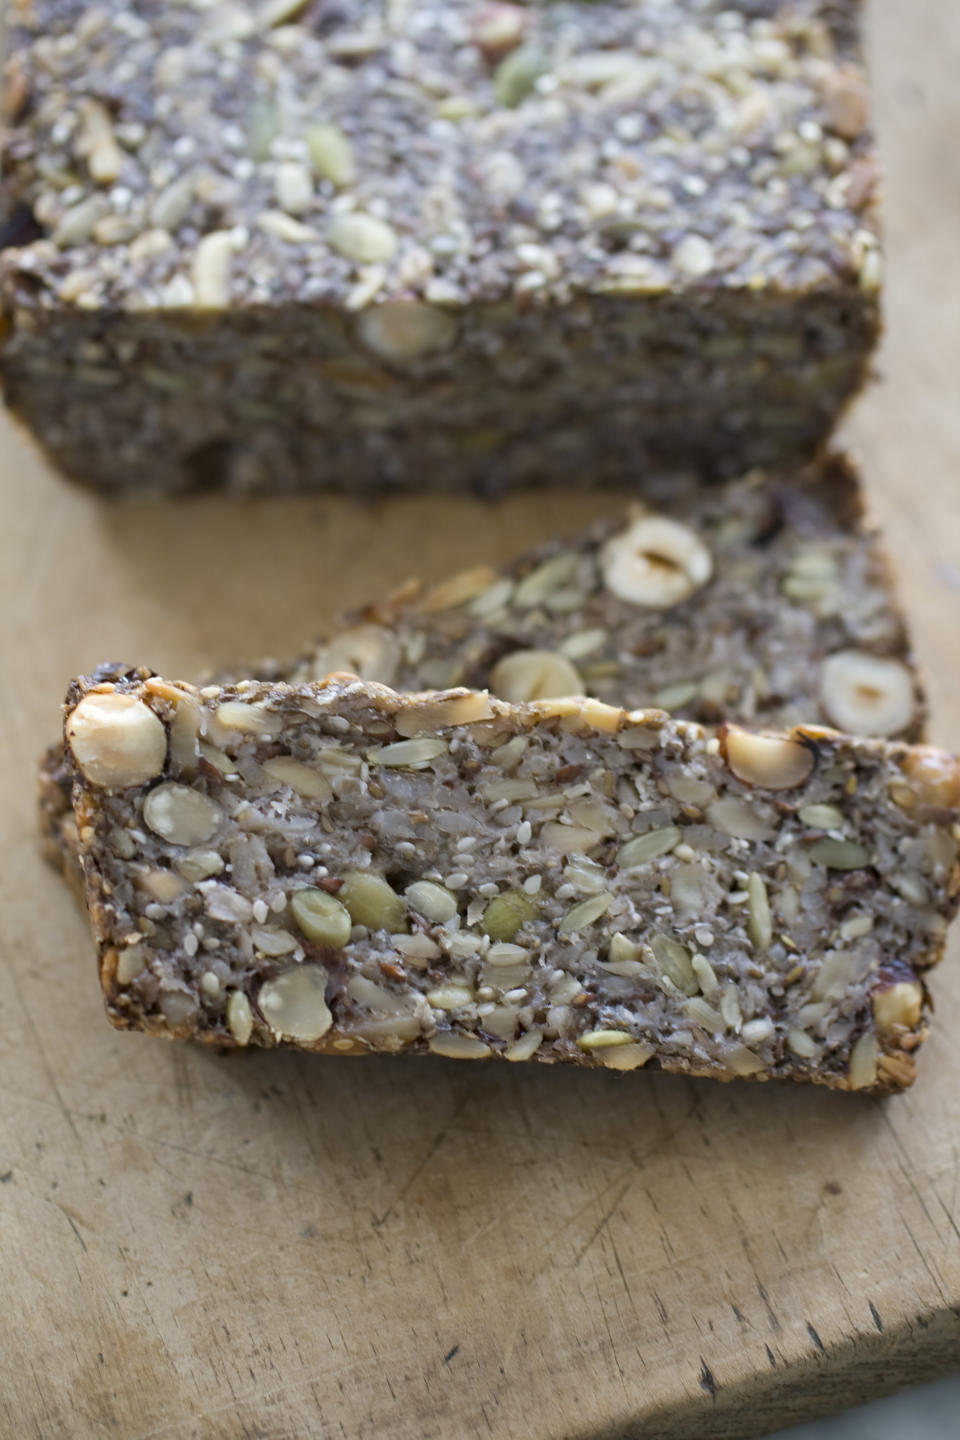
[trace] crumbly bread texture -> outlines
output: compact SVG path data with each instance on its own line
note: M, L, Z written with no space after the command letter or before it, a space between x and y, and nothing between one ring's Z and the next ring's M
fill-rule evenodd
M691 484L651 496L642 509L571 540L553 542L501 569L482 566L431 585L408 583L396 596L336 621L313 647L295 662L260 662L217 677L224 684L246 677L299 682L346 670L404 691L467 685L515 702L579 692L631 709L655 706L711 725L725 719L777 728L814 720L861 734L920 738L926 709L885 550L878 535L864 524L861 486L848 460L834 456L815 467L785 474L753 473L721 490ZM41 777L41 826L49 855L76 876L76 832L70 798L70 777L59 742L43 757Z
M77 681L68 695L64 725L87 894L108 1014L116 1025L228 1045L289 1045L337 1053L372 1051L653 1068L707 1076L806 1080L843 1089L886 1091L909 1085L924 1027L923 971L939 958L957 901L960 769L953 757L931 748L850 737L815 726L767 736L729 725L716 736L657 711L627 713L596 701L569 698L512 706L469 689L407 697L352 677L299 686L254 682L202 690L134 672L114 682Z
M216 483L238 491L383 487L499 490L524 483L633 484L645 468L686 464L722 475L811 455L862 381L878 329L877 167L862 59L857 0L560 0L538 5L443 0L372 6L365 0L215 0L202 6L125 0L8 0L2 149L6 202L0 277L0 372L8 401L67 473L103 490L175 491Z

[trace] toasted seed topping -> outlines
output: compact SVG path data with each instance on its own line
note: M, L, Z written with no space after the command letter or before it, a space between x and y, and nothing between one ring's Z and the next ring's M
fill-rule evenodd
M338 898L346 907L354 923L376 930L384 929L396 933L403 933L408 929L406 905L385 879L371 872L349 872L344 875Z
M327 238L331 247L340 255L359 264L368 265L389 261L397 249L398 237L390 225L374 216L357 212L336 214L328 226Z
M542 1031L534 1029L529 1031L507 1047L503 1058L514 1063L531 1059L541 1047L544 1038Z
M508 891L492 899L485 909L480 923L482 931L494 941L512 941L522 925L537 915L539 907L535 899L524 892Z
M866 1088L876 1083L878 1069L879 1045L875 1035L865 1032L856 1043L851 1054L849 1077L850 1089L855 1090Z
M352 923L350 912L335 896L314 888L307 888L295 891L290 902L290 910L301 932L311 941L338 949L343 947L349 939Z
M426 767L429 763L447 752L449 748L449 742L439 738L424 737L395 742L386 746L367 752L367 758L371 765L417 769Z
M497 103L503 107L516 108L533 93L536 83L547 67L546 57L537 45L528 44L516 49L501 62L494 77L494 92Z
M652 860L667 855L677 847L681 840L682 833L678 826L665 826L635 837L622 846L617 855L617 863L625 869L646 864Z
M410 907L428 919L437 923L443 923L453 918L458 912L458 903L455 895L442 885L427 881L418 881L408 886L405 891L405 897Z
M288 787L305 798L329 804L333 794L329 779L318 769L287 756L280 756L265 760L263 766L265 773L280 784Z
M835 806L827 804L818 804L814 803L801 808L798 813L800 820L811 828L827 830L841 828L844 823L843 813Z
M232 991L228 997L226 1011L228 1029L238 1045L244 1046L248 1044L253 1032L253 1019L250 1004L245 994L240 991Z
M589 1051L628 1045L635 1039L628 1031L610 1029L612 1030L594 1030L581 1035L577 1042L581 1049Z
M769 947L772 937L772 919L766 884L760 873L752 872L748 879L749 913L748 931L751 939L758 951L764 951Z
M229 306L231 290L231 272L233 259L237 246L233 231L220 231L207 234L197 246L192 267L192 279L195 302L200 309L224 310Z
M312 964L303 964L283 973L261 986L257 999L257 1004L267 1023L277 1034L305 1043L316 1041L326 1034L332 1024L332 1016L325 999L327 975L323 967Z
M305 136L312 163L317 175L338 187L350 185L356 176L356 162L353 147L350 141L338 127L330 124L318 124L308 127Z
M787 1037L787 1043L791 1051L802 1058L813 1058L817 1053L817 1045L813 1038L805 1031L795 1027L789 1031Z
M281 724L281 717L259 704L240 701L225 701L218 706L216 712L216 723L230 731L235 731L247 735L261 735L268 736L277 733Z
M481 1040L472 1036L443 1032L431 1037L428 1042L429 1049L434 1053L451 1059L483 1059L489 1057L492 1053L490 1046Z
M635 1042L628 1044L619 1044L615 1046L593 1047L605 1067L620 1071L630 1071L644 1066L655 1052L655 1047L647 1042Z
M118 957L115 974L117 983L122 986L130 984L143 970L145 963L145 957L142 945L138 943L134 943L121 952Z
M613 896L606 892L592 896L580 902L565 913L558 925L558 934L573 933L590 926L606 912L612 901Z
M812 861L832 869L843 870L858 869L870 864L870 853L863 845L850 841L843 841L826 838L816 842L808 852Z
M459 1009L472 1003L473 994L470 988L453 983L449 983L434 988L426 992L426 999L431 1006L437 1009L446 1011Z

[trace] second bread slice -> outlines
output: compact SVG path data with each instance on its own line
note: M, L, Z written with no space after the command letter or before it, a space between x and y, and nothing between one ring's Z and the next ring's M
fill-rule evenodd
M397 596L336 620L314 645L295 661L241 665L218 677L225 683L246 677L301 682L342 670L410 692L466 684L515 702L581 692L630 709L654 706L711 725L723 719L774 727L813 721L868 735L921 737L925 718L923 698L884 545L863 519L863 496L855 469L839 456L791 473L754 472L727 487L674 486L628 518L601 523L583 536L551 542L499 570L485 565L431 584L411 583ZM41 775L41 823L48 855L79 884L69 775L59 742L44 757ZM101 678L120 678L124 667L106 667Z

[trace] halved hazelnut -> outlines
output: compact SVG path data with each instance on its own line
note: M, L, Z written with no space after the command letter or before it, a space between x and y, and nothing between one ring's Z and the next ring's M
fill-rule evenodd
M931 746L917 746L911 748L902 762L902 769L908 783L906 794L902 796L898 793L893 796L903 808L912 808L906 802L909 796L922 804L946 808L960 806L960 763L955 756Z
M359 339L372 351L390 364L405 364L451 348L457 339L457 322L449 313L417 300L394 300L371 306L364 311L358 323Z
M350 673L361 679L391 685L395 676L399 657L395 636L383 626L371 623L353 627L336 635L327 643L316 650L311 663L316 680L323 680L333 673Z
M908 668L900 661L855 650L844 650L832 654L822 663L820 684L822 704L831 722L841 729L851 733L878 736L892 736L905 729L913 721L915 710L914 680Z
M901 981L875 992L872 1001L874 1018L878 1031L885 1033L898 1026L912 1029L920 1022L923 1006L923 988L917 981Z
M691 529L667 517L643 514L624 532L607 542L601 555L601 566L605 585L617 597L629 603L652 608L666 608L679 604L708 582L713 572L713 561L709 550Z
M159 717L142 701L131 695L108 691L88 693L77 705L67 721L66 738L77 764L88 781L106 788L124 788L144 784L162 771L167 751L167 732Z
M501 698L511 703L519 703L570 696L581 696L585 693L583 681L573 664L564 656L556 652L541 650L519 650L501 659L494 667L490 677L490 689Z
M790 789L800 786L809 778L814 766L814 752L802 743L785 736L759 734L734 726L728 726L723 737L727 762L734 775L744 783L772 790Z

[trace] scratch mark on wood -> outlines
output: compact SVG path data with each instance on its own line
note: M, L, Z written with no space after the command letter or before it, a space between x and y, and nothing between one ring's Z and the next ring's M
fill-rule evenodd
M943 1211L946 1219L950 1227L959 1240L960 1238L960 1228L956 1219L949 1208L946 1206L941 1198L937 1196L937 1200Z
M633 1183L632 1176L621 1188L611 1205L603 1216L574 1260L574 1268L578 1265L607 1225Z
M760 1277L756 1277L757 1290L766 1310L771 1327L775 1333L780 1331L780 1323L773 1308L766 1290L759 1278Z
M440 1131L429 1148L424 1158L416 1168L401 1189L396 1197L381 1216L373 1215L372 1220L373 1228L377 1229L383 1226L394 1212L435 1156L446 1137L446 1129Z
M703 1357L701 1357L701 1369L699 1379L699 1383L702 1389L709 1394L714 1401L719 1387L709 1367Z
M840 1271L834 1263L831 1267L832 1272L837 1281L844 1292L849 1295L850 1291Z
M527 1349L527 1339L523 1326L522 1317L520 1317L504 1345L502 1354L503 1366L509 1369L512 1365L514 1356L518 1348Z
M611 1234L610 1243L616 1265L626 1294L634 1309L636 1308L634 1303L633 1298L616 1243Z
M731 1309L737 1321L743 1324L747 1323L746 1318L736 1304L731 1303Z
M193 1111L194 1106L190 1068L192 1057L179 1048L175 1048L171 1056L174 1073L174 1090L177 1110Z
M916 1199L925 1217L933 1229L937 1228L914 1178L911 1158L888 1114L884 1113L884 1121L902 1158L898 1162L898 1168ZM937 1195L936 1197L955 1232L960 1236L956 1222ZM942 1296L943 1288L939 1283L939 1273L935 1280ZM916 1246L913 1235L909 1236Z
M911 1172L909 1158L904 1154L902 1158L898 1160L898 1168L916 1199L925 1217L934 1229L936 1228L929 1210Z
M777 1360L769 1344L765 1344L766 1352L771 1369L777 1369Z
M21 1010L32 1037L34 1046L59 1111L65 1121L78 1148L82 1162L86 1154L72 1114L66 1105L58 1087L55 1075L44 1048L38 1028L22 996L16 974L4 948L3 954L14 996Z
M587 1212L592 1210L603 1200L607 1193L623 1182L629 1172L624 1170L622 1166L618 1166L618 1173L609 1180L605 1182L601 1189L592 1194L565 1219L563 1229L568 1229L574 1226L580 1217Z
M873 1301L871 1299L868 1304L875 1325L878 1332L882 1333L884 1328L881 1317Z
M652 1291L652 1296L661 1322L665 1327L668 1322L668 1311L660 1295L656 1291Z
M600 1308L614 1363L620 1376L622 1381L625 1381L625 1373L617 1353L616 1342L607 1312L606 1307L603 1303L601 1298Z
M807 1321L806 1326L807 1331L817 1350L821 1353L825 1353L825 1348L821 1338L811 1322Z
M254 1166L207 1153L191 1146L147 1134L138 1134L136 1138L142 1143L149 1146L155 1146L181 1154L202 1162L206 1166L216 1166L239 1172L251 1178L273 1185L277 1183L276 1176ZM176 1172L167 1168L153 1155L150 1161L173 1179L179 1178ZM311 1189L295 1179L285 1182L286 1185L304 1189ZM120 1126L113 1126L117 1133L124 1134L129 1133Z
M691 1119L696 1116L699 1106L698 1099L672 1126L668 1121L657 1099L654 1099L654 1108L664 1128L644 1149L630 1149L629 1159L638 1171L642 1171L648 1165L650 1160L662 1153L671 1152L679 1158L682 1153L674 1143L682 1133ZM703 1158L698 1153L693 1158L699 1161Z
M87 1246L71 1214L62 1205L58 1207L66 1220L84 1252L87 1253Z
M947 1301L947 1296L939 1272L935 1274L924 1252L920 1246L907 1221L901 1216L901 1222L914 1247L929 1277L935 1286L942 1300Z

